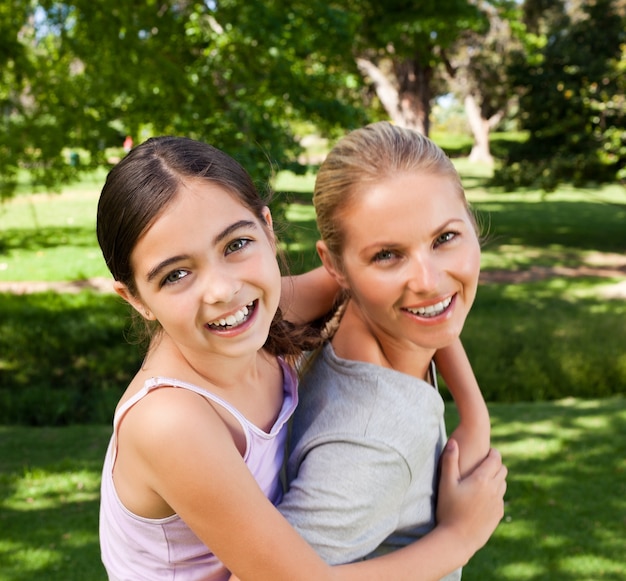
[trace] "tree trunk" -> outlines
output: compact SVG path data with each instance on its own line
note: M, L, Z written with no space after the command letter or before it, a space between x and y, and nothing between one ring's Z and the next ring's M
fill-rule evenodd
M374 86L376 93L392 122L400 126L411 128L427 136L430 128L429 118L430 112L430 82L432 75L432 67L422 67L416 59L408 59L400 63L394 63L393 69L395 77L390 73L386 74L375 63L360 57L356 62L359 69L363 75L368 77Z
M426 136L429 136L430 124L430 111L432 67L422 65L417 59L408 59L396 65L395 69L399 85L399 103L405 127L414 129Z
M494 161L490 151L489 137L492 124L490 121L482 117L480 108L477 104L475 98L469 93L464 100L465 109L467 117L474 139L474 143L469 158L470 161L487 163L492 165Z

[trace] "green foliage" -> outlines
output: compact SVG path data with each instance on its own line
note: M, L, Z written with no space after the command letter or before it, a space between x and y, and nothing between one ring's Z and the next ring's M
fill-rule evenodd
M7 51L0 78L0 101L5 126L0 136L0 184L6 196L13 191L18 167L28 167L37 180L49 188L74 178L82 168L70 163L71 151L84 151L88 166L107 163L107 147L121 146L125 135L130 133L137 142L155 134L182 134L210 142L236 156L257 179L266 173L268 160L283 168L297 157L301 149L291 131L291 123L306 119L327 133L366 122L360 103L360 79L349 53L355 28L351 14L326 3L294 2L181 2L174 0L138 3L76 0L60 4L49 0L11 0L10 12L0 11L0 32L6 32Z
M539 187L548 192L554 191L560 183L569 182L579 186L612 181L622 175L626 160L626 103L624 99L624 58L625 20L617 14L615 0L600 0L582 4L581 13L567 14L563 2L553 3L547 13L537 6L528 19L539 33L527 50L535 53L519 54L510 68L510 75L519 92L519 121L521 128L529 132L529 139L512 150L496 173L494 182L509 189L524 187ZM529 35L525 40L530 43L533 37Z
M109 420L117 401L140 364L141 356L139 349L128 345L124 337L128 322L128 308L115 296L85 291L75 295L52 293L22 295L0 294L0 417L0 423L18 423L32 425L59 425L71 423L105 422Z

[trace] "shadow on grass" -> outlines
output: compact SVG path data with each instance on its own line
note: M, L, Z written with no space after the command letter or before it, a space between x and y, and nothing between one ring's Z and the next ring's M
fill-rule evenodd
M97 241L95 232L93 227L73 227L48 226L35 229L15 229L9 228L2 231L0 235L0 253L7 254L16 250L32 252L63 246L68 246L97 249Z
M70 423L106 422L110 420L117 401L141 362L141 352L138 347L130 346L125 339L129 320L128 308L115 296L83 291L75 295L50 292L27 295L0 294L0 423L13 423L35 425L59 425Z
M98 535L99 484L102 461L110 433L110 426L75 426L63 428L48 428L0 427L0 496L3 500L0 504L0 577L6 581L25 581L33 579L45 579L49 581L103 581L107 579L100 561Z
M600 579L621 580L625 578L626 568L623 559L623 533L626 522L626 481L624 477L626 450L626 401L622 397L596 401L582 401L566 400L550 404L542 403L491 406L494 445L501 450L509 471L505 518L488 544L470 563L463 575L465 581L488 579L520 579L538 581L595 581Z
M475 207L491 226L485 249L496 252L501 245L514 245L538 247L558 246L563 248L622 253L626 247L626 206L620 207L613 205L594 202L573 202L550 200L536 202L502 201L501 197L498 201L476 203Z
M570 396L588 398L607 397L624 392L626 385L626 302L620 299L611 300L600 297L578 297L577 291L586 289L586 281L553 279L541 282L525 284L490 284L481 286L462 333L462 339L484 394L488 401L508 402L552 400Z

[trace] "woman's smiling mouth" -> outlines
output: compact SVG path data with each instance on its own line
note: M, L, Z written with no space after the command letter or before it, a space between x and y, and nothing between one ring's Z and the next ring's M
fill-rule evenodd
M428 318L435 317L441 314L448 308L452 301L453 297L451 296L443 300L432 305L426 307L412 308L406 308L405 310L415 315L422 317Z

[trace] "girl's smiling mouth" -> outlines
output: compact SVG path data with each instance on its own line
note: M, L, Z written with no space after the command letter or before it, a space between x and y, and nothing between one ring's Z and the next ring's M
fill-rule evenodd
M211 329L231 329L237 327L247 321L256 307L256 301L252 301L235 312L225 317L207 323L207 327Z

